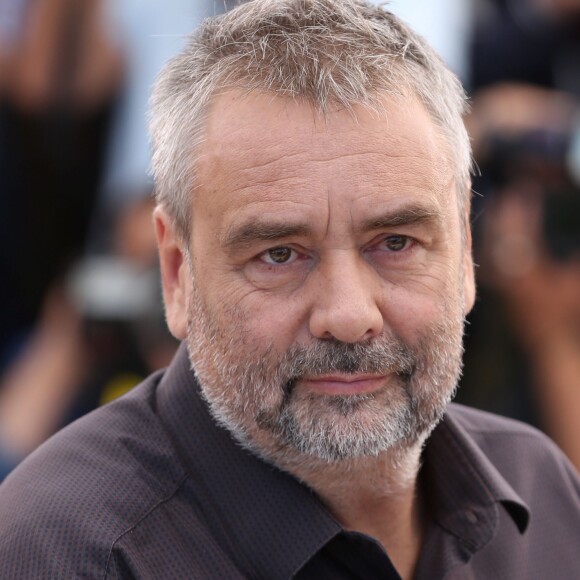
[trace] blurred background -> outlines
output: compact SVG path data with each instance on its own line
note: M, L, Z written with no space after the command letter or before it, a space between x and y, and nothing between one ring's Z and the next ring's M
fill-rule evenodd
M152 371L167 365L178 344L165 329L150 214L152 207L146 115L150 87L162 64L182 47L188 34L205 16L222 13L236 3L229 0L0 0L0 480L40 443L68 422L126 392ZM473 108L467 119L478 167L474 183L472 218L479 296L467 327L465 369L457 401L529 422L551 435L580 470L580 38L580 0L392 0L389 7L427 37L468 88Z

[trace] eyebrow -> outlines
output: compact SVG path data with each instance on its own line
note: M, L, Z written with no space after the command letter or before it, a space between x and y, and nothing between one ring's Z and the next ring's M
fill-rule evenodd
M277 223L262 221L256 218L243 223L239 226L228 229L222 237L221 242L224 247L245 247L260 241L276 241L295 236L303 236L307 235L311 232L311 228L305 224Z
M257 242L264 241L276 241L298 236L309 236L312 232L312 228L304 223L294 223L282 222L278 223L270 221L266 222L258 218L254 218L230 228L221 236L221 245L226 248L233 248L247 247ZM381 215L364 220L357 229L357 233L365 233L375 230L407 225L419 225L438 221L441 216L441 212L435 208L416 205L411 205L391 210Z
M370 218L362 222L358 230L363 233L375 230L399 226L405 226L420 225L428 223L434 223L440 220L442 216L440 210L433 207L429 207L421 205L411 205L391 210L379 216Z

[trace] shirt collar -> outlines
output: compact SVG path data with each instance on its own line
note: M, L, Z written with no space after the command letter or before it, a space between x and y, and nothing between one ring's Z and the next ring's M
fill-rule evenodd
M241 447L226 430L215 423L199 393L199 388L191 370L186 348L183 344L159 385L157 400L160 416L197 489L203 490L208 519L213 528L218 530L233 555L252 577L275 578L290 578L329 541L341 532L341 528L312 492L293 477L268 464ZM462 424L460 407L451 405L445 419L434 431L428 441L424 453L424 473L436 511L434 515L440 525L459 539L471 554L480 549L494 537L499 524L498 504L504 506L522 533L526 529L529 517L529 508L479 448Z
M444 418L431 435L424 451L424 468L430 487L430 503L433 507L432 514L441 526L461 540L462 544L472 553L486 545L497 534L499 523L499 509L505 509L521 533L525 532L529 523L530 511L527 505L483 452L470 433L468 427L471 420L468 415L475 412L458 405L451 404Z

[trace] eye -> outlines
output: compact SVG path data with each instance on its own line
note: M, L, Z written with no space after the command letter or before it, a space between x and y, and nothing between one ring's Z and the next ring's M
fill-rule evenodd
M386 237L383 241L384 247L391 252L400 252L408 248L411 243L411 239L409 237L400 235L393 235Z
M286 264L292 262L296 259L297 253L292 249L288 247L277 247L268 250L261 254L260 259L266 263L274 265Z

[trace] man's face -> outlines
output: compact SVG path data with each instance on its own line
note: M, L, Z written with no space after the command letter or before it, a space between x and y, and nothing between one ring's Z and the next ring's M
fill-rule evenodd
M460 214L447 149L423 107L411 98L403 106L391 99L384 99L386 114L378 115L360 108L330 112L325 119L318 117L311 106L268 94L244 96L231 91L216 98L210 113L198 169L199 189L195 192L190 255L181 283L187 315L187 341L192 363L213 414L245 443L270 459L297 452L331 461L379 453L395 446L415 445L424 438L440 418L456 384L460 370L463 315L474 298L469 250L462 243Z

